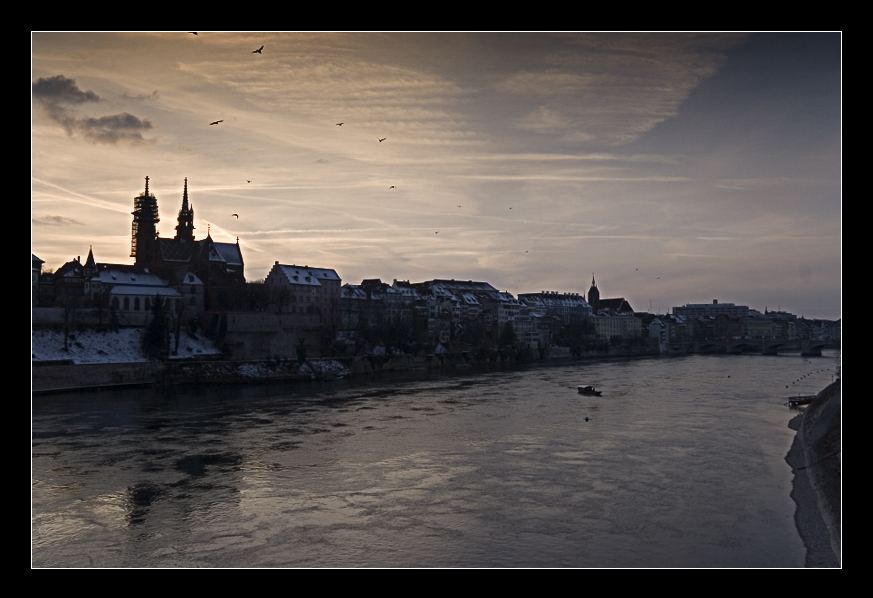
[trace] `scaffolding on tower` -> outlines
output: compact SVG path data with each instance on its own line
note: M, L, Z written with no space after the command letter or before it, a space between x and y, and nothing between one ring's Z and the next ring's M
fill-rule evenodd
M156 234L154 225L160 221L156 197L148 189L148 177L146 177L146 184L145 191L140 195L134 198L134 205L131 241L131 257L137 257L137 241L140 229L147 230L150 237L147 242L153 240Z

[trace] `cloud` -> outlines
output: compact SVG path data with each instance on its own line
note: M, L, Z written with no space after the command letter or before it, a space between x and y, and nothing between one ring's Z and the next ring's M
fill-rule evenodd
M76 120L80 133L96 142L114 144L120 141L127 141L135 143L145 142L141 132L151 130L152 124L147 120L142 120L128 113Z
M76 220L61 216L48 216L36 216L32 217L32 223L36 225L63 226L72 224L82 226L85 224Z
M86 102L97 102L101 100L93 91L82 91L77 85L74 79L67 78L62 75L55 75L57 76L46 78L41 78L33 85L32 89L33 97L47 104L56 104L67 103L80 104Z
M68 135L79 134L95 143L114 144L125 142L136 144L148 142L142 135L153 128L152 123L146 119L141 119L128 113L117 114L93 118L79 118L68 106L100 101L99 96L92 91L82 91L74 80L60 74L53 77L40 78L32 85L32 97L41 104L50 118L65 128Z
M725 51L743 41L743 36L731 35L717 36L628 34L624 35L581 35L557 39L568 40L568 44L556 50L549 58L552 67L536 70L518 70L501 81L496 89L513 96L526 98L535 104L514 124L520 129L537 133L558 135L567 141L595 141L614 146L630 143L662 122L677 115L680 106L703 79L713 76L726 62Z

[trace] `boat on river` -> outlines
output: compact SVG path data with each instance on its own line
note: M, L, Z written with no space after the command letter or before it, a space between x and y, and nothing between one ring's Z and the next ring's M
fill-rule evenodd
M579 394L594 396L601 396L602 392L595 389L595 387L591 385L582 385L577 388Z
M802 395L798 396L791 396L786 404L790 407L796 407L802 405L806 405L812 402L816 397L816 395Z

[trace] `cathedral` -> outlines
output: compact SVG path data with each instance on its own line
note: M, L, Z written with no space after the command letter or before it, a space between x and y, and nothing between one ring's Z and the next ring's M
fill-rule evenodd
M157 199L149 190L149 180L146 176L144 191L134 198L130 256L135 260L133 264L97 263L90 248L85 264L79 257L66 263L53 273L40 273L42 261L33 256L33 277L32 302L35 307L87 307L113 310L123 325L144 325L149 321L151 309L157 295L167 302L171 311L186 319L195 317L204 310L231 309L238 301L238 292L245 287L244 264L239 243L216 243L208 233L205 239L196 240L194 236L194 212L189 197L186 178L174 238L160 238L156 225L160 221Z
M177 216L176 235L172 238L160 238L156 226L160 220L156 196L148 190L149 180L146 176L145 190L134 199L134 205L131 240L131 255L135 260L136 267L167 280L171 288L183 285L187 275L194 274L204 285L204 309L220 309L228 303L228 294L235 288L245 283L244 272L244 263L238 239L236 243L215 242L208 233L205 239L196 240L194 236L194 210L188 196L187 179L185 179L181 207Z

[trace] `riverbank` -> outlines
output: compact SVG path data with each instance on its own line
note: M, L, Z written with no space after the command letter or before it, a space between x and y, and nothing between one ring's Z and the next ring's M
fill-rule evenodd
M841 382L839 379L818 393L814 401L808 405L804 411L789 422L789 427L797 432L786 458L794 473L791 496L796 505L795 520L798 531L807 549L806 566L814 568L828 568L841 567Z
M486 355L473 355L468 352L435 351L431 353L364 355L308 359L302 364L295 359L228 360L209 338L182 335L178 347L171 345L171 354L167 360L151 360L142 352L142 330L133 328L114 331L77 331L66 339L59 330L46 329L32 330L32 393L48 393L139 386L180 386L190 384L246 384L320 380L409 371L452 371L457 369L507 367L523 364L544 364L555 365L583 358L629 358L658 356L645 346L613 346L595 348L575 358L567 348L552 348L546 356L520 352L493 351Z

